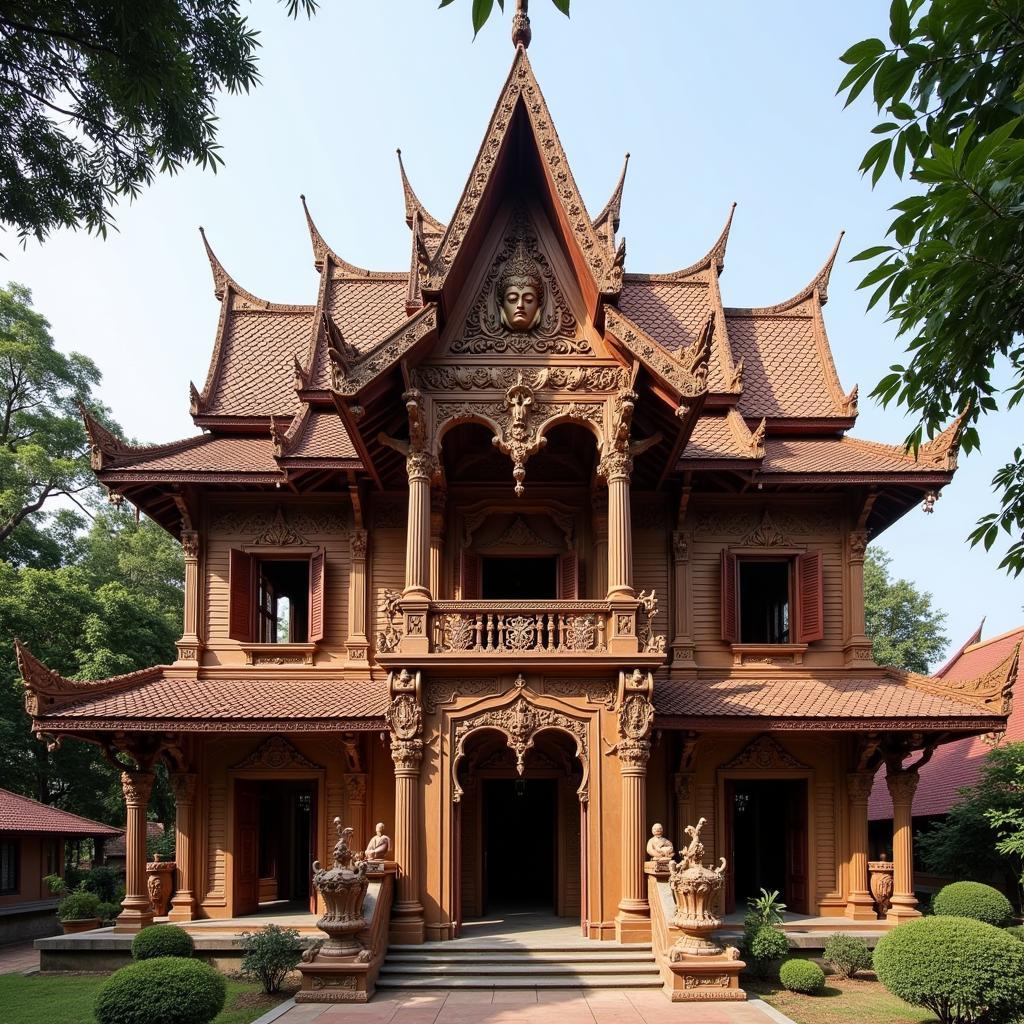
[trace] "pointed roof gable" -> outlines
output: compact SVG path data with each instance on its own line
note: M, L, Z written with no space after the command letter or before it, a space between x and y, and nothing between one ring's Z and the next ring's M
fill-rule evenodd
M622 286L621 255L610 253L589 216L524 48L519 46L460 200L437 251L433 256L421 250L421 283L425 300L440 298L455 277L457 285L465 275L460 257L466 249L471 260L489 224L498 190L497 181L517 146L525 146L535 156L550 206L587 302L595 312L598 296L617 296Z
M593 226L598 235L603 239L609 250L614 250L616 233L619 231L621 204L630 155L627 151L624 158L623 166L616 186L600 214L593 220Z

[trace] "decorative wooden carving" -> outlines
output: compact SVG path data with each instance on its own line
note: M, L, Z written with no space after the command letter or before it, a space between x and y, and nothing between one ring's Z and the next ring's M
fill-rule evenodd
M628 371L618 366L532 367L498 366L454 366L425 364L412 370L412 379L415 386L427 392L507 390L519 379L534 391L602 392L617 391L628 385Z
M324 767L306 758L286 737L277 735L269 737L244 759L233 766L233 770L250 769L283 770L311 769L320 770Z
M774 523L768 509L764 509L760 523L755 528L742 538L740 546L775 547L787 547L791 542Z
M793 769L808 770L809 766L796 759L776 740L768 734L764 734L751 742L732 759L720 766L723 769L741 769L764 770Z
M427 681L423 699L423 708L426 713L431 714L437 711L439 707L454 703L458 696L479 696L498 692L499 681L495 678L457 678L455 679L431 679Z

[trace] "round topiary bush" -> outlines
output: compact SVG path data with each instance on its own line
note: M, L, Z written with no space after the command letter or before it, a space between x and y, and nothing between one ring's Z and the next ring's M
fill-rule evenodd
M165 957L136 962L116 971L100 990L93 1008L97 1024L207 1024L220 1014L226 999L226 984L224 978L212 967L198 960L190 960L174 957Z
M837 933L829 937L824 947L823 960L842 978L851 978L860 970L870 969L872 965L871 951L864 940L856 936Z
M947 885L936 894L932 902L932 908L935 915L971 918L998 927L1009 925L1013 919L1013 908L1006 896L997 889L979 882L963 881Z
M1014 925L1016 926L1011 926L1005 929L1007 933L1008 933L1020 941L1024 942L1024 926Z
M134 938L132 944L132 956L134 960L139 961L165 957L191 958L194 953L194 943L190 935L182 928L172 925L161 924L142 929Z
M930 1010L942 1024L966 1024L973 1021L999 1022L1015 1019L1024 1001L1024 945L1005 931L979 921L949 916L934 916L907 921L879 939L874 954L874 966L879 980L897 997Z
M825 975L819 966L812 962L804 959L795 958L785 961L781 966L779 972L779 978L782 985L789 991L813 995L821 992L825 984Z
M785 957L789 951L789 943L784 933L769 925L762 925L745 934L743 944L745 957L748 962L751 972L760 977L767 977L771 972L773 963Z

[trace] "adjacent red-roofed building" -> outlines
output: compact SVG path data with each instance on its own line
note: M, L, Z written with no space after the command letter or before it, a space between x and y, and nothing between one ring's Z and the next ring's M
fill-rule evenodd
M59 929L55 915L56 901L43 879L47 875L65 873L65 842L89 838L100 842L121 836L121 830L39 802L0 788L0 944L26 938L56 933Z

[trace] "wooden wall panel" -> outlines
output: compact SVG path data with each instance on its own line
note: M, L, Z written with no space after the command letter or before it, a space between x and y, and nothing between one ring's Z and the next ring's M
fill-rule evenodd
M223 899L226 895L227 804L227 791L225 785L210 785L208 789L207 810L206 819L207 823L206 894L207 898Z
M368 567L370 583L370 612L367 619L371 625L370 632L371 646L379 633L383 631L387 623L382 607L382 598L385 590L389 589L401 592L405 584L405 529L380 528L372 530L372 556ZM396 627L401 629L401 622L396 618Z
M634 586L637 592L655 590L658 602L658 611L654 621L654 634L669 637L671 560L669 548L669 537L664 528L635 528L633 542L634 572Z

